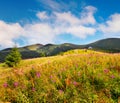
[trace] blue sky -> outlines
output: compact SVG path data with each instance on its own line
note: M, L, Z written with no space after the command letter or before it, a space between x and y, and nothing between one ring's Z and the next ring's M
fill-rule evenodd
M86 44L103 38L120 37L120 1L118 0L66 0L0 0L0 49L3 49L9 47L13 47L16 42L18 46L23 46L38 43L45 44L50 43L54 43L58 44L67 42L77 44Z

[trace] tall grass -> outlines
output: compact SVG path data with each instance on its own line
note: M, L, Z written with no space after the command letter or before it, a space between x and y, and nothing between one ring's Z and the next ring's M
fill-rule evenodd
M22 61L21 65L17 68L10 68L12 69L5 72L0 71L4 77L4 78L1 79L0 90L0 100L4 102L21 103L119 103L120 101L120 54L109 54L91 51L77 50L73 50L75 51L70 51L65 53L61 56L46 57L42 58L28 60Z

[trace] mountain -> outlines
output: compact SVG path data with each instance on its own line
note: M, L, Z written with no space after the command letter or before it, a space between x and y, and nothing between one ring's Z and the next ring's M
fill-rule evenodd
M44 52L47 56L55 55L60 53L63 52L74 49L81 49L81 46L79 45L72 44L68 43L64 43L64 44L57 45L53 44L48 44L44 46L37 50L40 52Z
M34 50L36 50L42 47L43 46L45 45L39 44L33 44L35 45L30 45L23 47L18 48L20 52L21 51ZM0 51L9 51L13 48L7 48L2 50Z
M23 47L19 48L19 51L35 51L45 45L39 44L33 44L35 45L30 45Z
M43 46L45 45L39 44L33 44L35 45L31 45L23 47L18 48L18 50L19 50L21 54L23 59L35 58L40 56L40 53L36 51ZM6 48L8 49L1 50L0 53L0 62L2 62L6 59L5 58L10 52L12 48Z
M90 47L91 47L96 50L102 50L110 52L120 52L120 38L106 38L108 39L103 39L89 44L85 46Z
M99 40L97 41L89 44L83 45L78 45L67 43L57 45L55 44L48 44L44 45L40 44L36 44L23 47L18 48L22 55L23 60L24 59L33 58L39 57L44 55L43 54L46 56L50 56L58 54L69 50L78 49L86 49L90 47L94 50L102 51L107 52L111 52L115 53L116 52L120 52L120 38L108 38L106 39ZM0 62L3 62L4 61L7 54L9 54L9 53L12 48L6 48L8 49L1 50L0 53Z

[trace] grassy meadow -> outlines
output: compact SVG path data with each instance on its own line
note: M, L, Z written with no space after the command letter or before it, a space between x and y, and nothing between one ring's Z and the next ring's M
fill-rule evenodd
M9 68L4 65L5 64L0 64L0 103L8 102L13 103L120 103L120 54L111 54L99 52L97 52L90 50L71 50L60 55L48 57L39 58L33 59L23 60L18 67L14 68Z

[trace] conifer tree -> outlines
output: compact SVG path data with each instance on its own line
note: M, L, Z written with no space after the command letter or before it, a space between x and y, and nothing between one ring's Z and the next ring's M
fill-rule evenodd
M15 48L12 48L11 52L9 53L5 60L5 62L9 67L13 67L17 66L20 62L21 60L21 56L20 52L19 52L17 47L13 47Z

